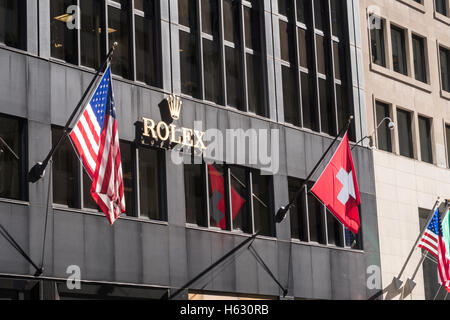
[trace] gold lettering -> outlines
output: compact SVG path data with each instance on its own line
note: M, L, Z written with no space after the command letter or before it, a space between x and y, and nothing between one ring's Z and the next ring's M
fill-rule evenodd
M144 118L143 117L143 121L144 131L143 136L148 137L150 137L150 132L153 139L157 139L157 136L155 130L155 123L152 119Z
M160 140L165 141L169 139L170 133L168 125L164 122L159 122L157 126L157 133ZM164 131L164 136L162 132L162 131Z
M182 128L183 144L183 145L192 147L194 146L193 139L193 130L185 128Z
M181 136L178 137L178 140L176 140L176 133L177 127L175 125L171 124L170 127L171 135L170 142L176 144L181 144L182 142Z
M200 131L196 130L194 130L195 138L197 142L196 141L195 148L197 148L202 150L206 150L207 149L204 143L203 137L205 136L205 132Z

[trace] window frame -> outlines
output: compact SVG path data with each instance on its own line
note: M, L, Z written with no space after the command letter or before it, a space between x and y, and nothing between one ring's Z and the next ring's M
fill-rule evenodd
M257 231L255 228L255 211L253 202L253 198L256 196L253 192L253 182L252 175L257 173L262 174L261 170L230 164L221 164L224 170L223 174L225 195L226 211L225 217L226 221L226 229L211 226L210 194L208 164L214 165L216 163L207 163L204 159L201 164L194 164L197 165L202 166L202 172L203 198L205 199L203 207L204 212L202 213L205 215L202 219L205 223L205 225L201 226L195 223L190 223L186 222L186 226L189 227L198 228L221 232L228 232L236 234L253 234ZM230 193L232 188L231 179L231 169L233 168L244 170L246 182L246 195L240 194L245 200L248 205L246 212L249 225L249 230L242 230L234 229L230 211L232 206ZM267 199L268 205L268 211L269 235L260 234L261 237L276 238L276 230L274 206L273 176L267 176L269 180L269 185L267 190L269 199ZM185 164L183 164L183 171L185 175ZM182 188L185 188L184 183Z
M238 10L239 14L238 18L239 22L238 29L239 34L238 45L225 39L224 6L224 0L217 0L219 17L218 22L219 24L217 37L218 37L219 58L220 66L219 75L221 82L219 86L221 89L219 102L211 101L206 99L204 56L203 40L214 41L214 36L204 32L202 22L202 1L198 0L193 0L195 15L195 30L178 22L178 31L187 33L195 38L196 55L196 59L198 74L196 81L197 89L193 96L181 90L181 96L206 101L211 104L224 106L224 107L249 113L265 118L269 118L269 110L267 100L267 94L268 90L267 81L267 67L265 63L267 56L264 34L265 26L263 5L259 0L257 3L258 8L254 8L255 4L249 1L243 0L237 0ZM249 95L247 59L247 55L259 56L263 81L261 90L262 114L255 113L250 110ZM241 107L229 105L227 82L227 71L226 48L238 49L237 53L239 65L242 69L238 80L243 89L240 93ZM257 11L260 25L259 35L260 51L259 53L252 49L246 47L245 9L254 9ZM182 69L180 60L180 74Z
M351 248L346 242L346 233L347 231L344 225L338 221L322 202L319 201L310 191L310 189L314 183L310 181L304 188L304 190L295 201L296 201L296 205L290 210L290 215L298 214L299 228L299 235L303 233L305 237L304 240L292 237L292 232L291 235L291 242L313 245L324 246L331 248L335 248L359 251L363 251L362 234L362 227L358 234L354 235L358 244L358 248ZM317 205L320 207L320 211L314 213L320 224L320 228L319 241L311 241L311 228L310 219L311 215L309 202L312 198L312 201L317 201ZM329 216L333 219L334 227L338 227L337 239L337 243L331 243L328 225ZM289 188L292 184L303 185L304 180L289 176L287 178ZM292 224L292 219L290 219L291 225L291 229L295 227ZM361 207L357 208L361 213Z
M136 70L137 65L136 50L136 32L135 15L142 15L142 11L134 8L134 0L129 0L128 14L129 28L129 66L130 78L125 78L120 75L113 72L113 76L116 78L132 81L151 88L162 89L162 63L154 63L157 69L155 72L155 83L151 84L138 80ZM155 57L158 62L162 62L161 25L161 12L160 1L151 0L154 7L154 31L155 29L154 39ZM77 52L77 63L73 64L62 59L54 57L50 54L50 60L57 61L61 63L74 66L91 71L96 71L95 68L82 64L81 28L77 28L77 42L75 45ZM109 6L116 8L121 9L121 5L118 1L110 0L95 0L102 2L98 5L103 9L99 13L102 19L101 26L107 30L109 24L108 20L109 10ZM105 58L110 48L109 37L107 33L102 32L100 42L100 50L101 61ZM81 0L75 0L77 6L81 6ZM50 31L50 47L52 42L52 35ZM54 18L51 16L50 21ZM79 19L83 18L80 15ZM82 23L80 19L80 25Z
M28 124L27 120L22 118L2 113L0 113L0 117L6 119L10 119L18 121L19 127L19 141L20 145L19 164L18 168L19 172L19 199L4 198L0 198L0 200L12 201L27 202L29 201L29 187L27 179L28 167L29 164L28 159ZM0 150L2 145L0 144Z
M351 109L341 110L352 115L354 106L353 97L351 90L351 66L347 63L342 67L342 60L338 60L341 79L337 78L336 73L335 56L345 56L345 61L350 61L350 57L348 37L348 27L346 22L341 30L341 37L336 36L333 29L332 0L327 0L325 11L324 30L317 29L315 18L315 1L307 0L308 4L307 9L309 13L304 23L297 20L297 0L286 0L290 2L291 12L286 15L278 12L278 20L287 23L289 29L288 33L294 35L292 41L294 48L294 61L286 61L280 58L281 67L289 68L295 75L296 106L291 107L297 113L298 123L289 123L284 119L285 124L332 136L336 135L342 125L339 116L339 102ZM303 74L307 74L310 88L309 104L314 115L312 128L306 127L301 84ZM299 28L306 31L307 47L311 51L307 52L309 68L302 67L300 61L300 47L298 33ZM324 40L324 60L325 74L319 71L318 52L318 40ZM343 21L348 22L347 5L337 7L341 11L339 16ZM331 116L328 121L328 128L325 129L322 117L322 107L326 108L327 115ZM321 81L325 81L325 91L326 102L321 102ZM341 99L346 99L347 103L337 101L337 86L341 87ZM340 51L338 55L334 52L336 42ZM354 132L354 123L349 131ZM286 106L284 106L284 115L286 115ZM355 140L352 133L351 139Z
M26 52L28 48L28 41L27 36L28 32L27 30L28 26L27 13L28 9L26 0L14 0L18 2L19 9L18 7L18 12L20 20L19 19L18 26L19 30L17 35L19 44L18 45L14 45L4 42L0 42L0 47L4 46L7 47ZM5 31L6 33L6 28Z
M421 161L426 162L424 163L434 164L435 158L433 153L434 149L434 145L433 143L434 137L433 132L434 132L433 128L434 128L433 118L431 117L420 114L418 114L418 126L419 140L419 144L421 156ZM422 120L426 121L427 129L429 132L430 140L429 138L429 143L427 146L423 146L422 143L421 137L423 137L421 130L421 125L420 121ZM429 153L430 159L431 157L430 161L428 161L424 160L423 149L425 147L427 147Z
M130 148L131 153L132 187L132 199L131 201L133 205L132 212L120 217L122 219L130 219L160 223L165 223L168 221L167 208L167 194L166 190L167 182L166 176L165 153L163 150L155 147L146 146L139 144L134 141L129 141L120 139L120 145L127 144ZM140 211L140 188L139 165L139 150L143 148L156 152L158 171L158 186L158 209L161 220L152 219L141 216ZM99 208L95 209L85 207L84 196L84 186L83 181L86 175L82 160L76 154L74 149L72 156L77 160L75 169L76 175L76 188L78 192L74 196L74 207L53 202L53 207L57 209L64 209L97 214L103 214ZM51 125L52 129L62 130L63 126ZM67 138L70 144L70 139L67 135L66 140ZM53 180L52 185L53 188Z
M416 159L416 152L415 139L414 135L415 131L414 121L415 117L414 112L404 108L397 107L396 109L397 129L397 139L399 148L398 149L398 154L409 159ZM400 142L400 127L398 119L398 115L399 113L403 113L408 114L409 125L410 129L410 134L409 136L411 144L410 143L411 150L411 154L409 155L404 155L402 154L402 150Z

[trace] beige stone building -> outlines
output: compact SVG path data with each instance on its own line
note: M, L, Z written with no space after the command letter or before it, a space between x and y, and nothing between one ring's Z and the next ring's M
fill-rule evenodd
M388 287L403 265L419 233L428 213L438 198L446 199L450 197L450 93L450 15L449 0L360 0L362 42L368 133L374 132L369 141L374 147L374 158L383 289ZM406 297L394 293L395 299L434 299L438 288L435 263L428 258L416 276L417 287ZM422 254L416 249L402 277L403 282L412 275ZM396 127L391 131L388 125L391 118ZM437 298L443 298L441 291Z

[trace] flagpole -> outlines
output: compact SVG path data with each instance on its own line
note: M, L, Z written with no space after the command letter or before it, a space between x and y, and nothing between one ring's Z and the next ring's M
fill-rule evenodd
M417 266L412 276L412 277L407 279L407 284L408 282L411 292L416 285L415 281L414 280L420 268L428 256L429 252L427 250L422 256L422 257ZM445 203L446 205L446 207L444 215L442 216L442 220L444 220L446 216L449 209L449 203L447 199ZM425 225L428 226L428 225L429 224Z
M344 132L348 131L350 125L354 118L353 116L350 116L346 124L340 131L331 144L322 156L305 180L302 186L298 190L289 204L280 208L276 215L276 223L281 223L285 218L288 212L292 206L294 206L296 200L303 190L309 181L315 173L319 167L322 162L330 151L336 142Z
M69 118L65 126L62 134L57 142L52 148L42 163L40 162L35 165L28 173L27 178L30 183L35 183L41 179L45 174L45 170L51 158L67 133L72 122L74 118L78 113L79 110L82 106L85 100L95 83L98 77L102 71L104 71L108 63L112 57L115 50L119 43L115 42L114 43L107 55L101 66L96 73L92 79L90 83L79 102Z
M397 277L394 277L393 281L396 288L396 289L400 289L400 288L403 283L404 282L400 279L404 272L408 263L411 258L413 253L426 230L433 217L436 210L440 202L440 197L438 197L438 198L432 209L425 225L419 236L413 246L401 270Z

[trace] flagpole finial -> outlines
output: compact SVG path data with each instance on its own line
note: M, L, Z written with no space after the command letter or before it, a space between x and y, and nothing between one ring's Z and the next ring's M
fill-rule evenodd
M114 42L113 44L113 48L119 47L117 46L119 45L118 42Z

